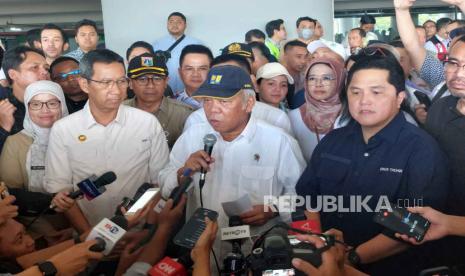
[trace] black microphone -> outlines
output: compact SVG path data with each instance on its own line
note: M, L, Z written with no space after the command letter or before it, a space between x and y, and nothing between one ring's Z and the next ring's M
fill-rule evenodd
M178 186L174 188L169 197L171 199L173 199L173 208L178 204L181 199L182 196L186 191L189 187L192 181L192 178L185 174L181 179L181 183Z
M213 134L208 134L203 137L204 146L204 150L210 157L212 152L213 147L217 140L216 136ZM200 189L202 189L205 183L205 177L207 172L202 166L200 173L200 178L199 183Z
M89 199L93 199L102 193L98 191L100 188L113 182L117 179L116 174L112 171L110 171L105 173L94 181L89 178L82 181L78 184L79 190L69 193L68 197L75 199L82 195L86 195ZM56 207L54 204L50 204L50 209L54 209Z

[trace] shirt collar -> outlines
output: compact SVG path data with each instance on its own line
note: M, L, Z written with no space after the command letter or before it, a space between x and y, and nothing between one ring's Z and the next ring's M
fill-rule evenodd
M406 122L405 118L402 111L399 111L399 113L382 129L372 137L369 139L368 143L372 143L377 140L383 140L387 141L391 143L395 143L401 130ZM363 141L363 136L361 126L359 123L354 120L348 125L350 129L349 135L358 135Z
M99 124L95 119L92 114L90 110L89 102L87 102L84 107L82 111L83 113L83 124L84 128L89 129L93 126ZM125 106L122 104L120 104L117 114L116 118L114 119L112 123L117 123L121 125L124 125L125 119L125 114L124 110Z
M244 138L250 143L253 139L255 135L257 128L257 120L252 116L250 116L249 120L245 128L244 129L232 142L238 141L239 139ZM220 133L214 130L212 126L209 124L211 130L215 135L219 139L223 140L223 139Z
M438 40L442 43L448 42L446 41L449 39L445 38L445 39L436 34L437 35L435 35Z

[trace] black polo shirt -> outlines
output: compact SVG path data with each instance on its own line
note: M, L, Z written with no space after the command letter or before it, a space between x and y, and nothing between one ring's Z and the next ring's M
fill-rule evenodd
M71 114L80 110L83 109L83 108L87 102L87 99L79 101L74 101L65 95L66 105L67 105L68 113Z
M372 196L367 205L373 210L377 208L378 200L382 195L392 203L414 205L414 199L422 201L423 205L431 206L442 210L446 200L448 189L448 169L445 156L439 148L435 140L424 131L407 122L400 112L390 123L370 139L367 144L364 142L361 127L358 123L354 122L343 128L334 130L324 137L315 149L309 164L296 185L298 195L309 195L313 198L311 206L315 208L317 204L315 196L323 195L342 196L345 207L350 207L350 196ZM373 221L374 212L360 212L320 212L321 221L323 229L336 228L343 231L345 240L349 245L356 246L367 241L385 230Z
M439 145L448 157L451 171L450 197L447 203L447 213L457 215L465 215L465 116L456 109L458 98L454 96L448 96L440 99L432 105L428 112L427 120L424 128L438 141Z
M12 128L10 132L7 131L0 126L0 152L2 151L4 143L9 135L12 135L17 133L23 129L23 123L25 115L25 109L24 104L17 99L13 94L11 88L2 88L0 92L0 100L7 99L17 108L13 115L15 120Z

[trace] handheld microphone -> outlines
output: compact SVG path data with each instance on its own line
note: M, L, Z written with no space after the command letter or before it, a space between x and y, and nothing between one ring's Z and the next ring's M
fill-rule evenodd
M205 135L203 139L204 145L204 150L210 157L212 152L213 147L217 140L216 136L215 135L210 133L210 134ZM199 183L200 189L202 189L205 183L205 178L207 171L203 168L201 168L200 174L200 178Z
M105 173L94 181L93 182L92 177L86 179L78 183L79 190L69 193L68 197L75 199L80 196L85 195L88 200L92 200L94 198L98 196L105 191L104 186L110 184L116 180L116 174L112 171L110 171ZM53 210L56 206L52 203L49 208Z
M98 240L97 244L93 245L90 249L92 251L102 252L104 255L108 255L116 244L124 235L128 226L128 220L122 216L114 216L111 220L106 218L101 221L92 229L90 233L86 239L86 241L91 240Z
M149 270L148 275L153 276L188 276L187 270L193 265L193 261L190 257L190 253L182 256L176 261L169 257L164 258Z

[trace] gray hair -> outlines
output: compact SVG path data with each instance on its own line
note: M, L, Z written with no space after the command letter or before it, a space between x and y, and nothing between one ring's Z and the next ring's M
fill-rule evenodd
M245 109L245 107L249 98L251 97L255 99L256 95L256 92L252 89L243 89L242 92L243 105Z

